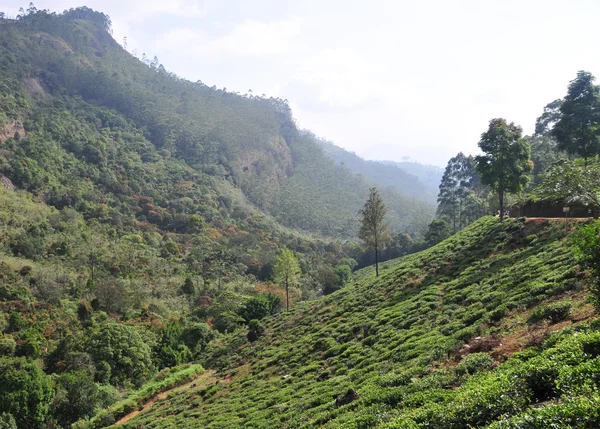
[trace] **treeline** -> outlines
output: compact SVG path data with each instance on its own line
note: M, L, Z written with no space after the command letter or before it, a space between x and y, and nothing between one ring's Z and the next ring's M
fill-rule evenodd
M600 156L600 87L594 84L595 77L589 72L579 71L576 78L570 82L566 96L547 104L543 113L536 121L535 135L521 137L522 130L515 125L512 140L522 148L532 167L522 171L519 184L506 194L504 202L499 200L498 185L491 186L482 179L482 172L489 173L480 159L460 153L448 162L440 187L438 198L437 220L430 224L429 234L435 233L436 239L442 239L466 226L485 214L490 214L509 206L515 214L519 214L519 208L528 203L544 203L548 205L567 205L574 204L586 208L589 214L597 215L600 205L598 194L600 187L600 169L597 162L589 162ZM498 172L507 172L515 167L508 154L504 165L497 164ZM483 133L480 148L485 141L487 134Z

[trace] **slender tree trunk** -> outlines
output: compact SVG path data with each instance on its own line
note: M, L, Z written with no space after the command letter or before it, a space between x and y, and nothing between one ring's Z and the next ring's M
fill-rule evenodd
M500 221L502 222L504 218L504 193L501 189L499 192L500 216Z
M454 200L453 202L452 208L453 218L453 232L455 235L456 231L456 204Z
M288 277L286 274L286 311L289 312L289 290Z
M377 278L379 274L378 267L378 247L376 243L375 250L376 266L376 276Z

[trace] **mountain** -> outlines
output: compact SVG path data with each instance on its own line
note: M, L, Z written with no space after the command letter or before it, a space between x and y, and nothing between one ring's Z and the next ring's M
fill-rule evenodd
M328 158L313 137L298 131L286 100L237 94L178 78L155 61L142 62L120 47L110 35L110 18L83 6L57 15L31 6L15 20L0 18L0 428L71 428L78 419L88 418L135 390L142 397L197 375L203 369L195 363L203 355L208 343L266 316L341 288L368 250L355 239L359 214L373 183ZM387 188L381 192L388 209L389 228L407 242L417 241L434 215L435 206ZM273 280L284 248L301 271L300 279L287 290Z
M422 164L415 162L405 161L401 162L391 161L378 161L384 164L396 166L397 167L416 177L437 195L439 191L439 186L444 172L444 168L436 166Z
M347 167L353 172L362 176L374 184L395 189L397 191L410 196L416 199L434 204L436 203L439 184L443 171L436 167L423 165L415 163L396 163L389 161L373 161L365 160L354 153L348 151L330 142L314 137L324 150L326 154L338 164Z
M28 190L55 207L71 206L91 216L103 206L143 220L173 231L177 229L175 216L196 212L210 222L219 216L243 221L256 209L287 227L330 237L354 238L357 230L357 215L368 195L369 181L332 161L325 155L314 137L297 130L290 108L285 100L238 94L181 79L166 70L157 60L145 63L132 56L114 41L109 33L110 20L104 14L80 7L58 15L43 11L28 14L15 21L0 19L2 98L0 113L0 141L4 142L0 162L0 172L19 188ZM413 195L390 189L385 194L391 230L421 234L434 215L435 205L416 199ZM153 213L144 213L147 198L152 199Z
M349 286L331 295L288 312L263 319L264 335L251 344L243 331L209 344L203 362L208 371L184 385L138 405L145 410L127 417L123 428L232 428L313 427L340 428L498 428L595 427L598 416L597 370L600 341L600 324L589 317L594 313L581 287L583 278L562 221L535 220L524 222L486 217L432 248L387 263L381 276L376 278L372 267L358 272ZM128 413L118 403L79 428L102 427Z

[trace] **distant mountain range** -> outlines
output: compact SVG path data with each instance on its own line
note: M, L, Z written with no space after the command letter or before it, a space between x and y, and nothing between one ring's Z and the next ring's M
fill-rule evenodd
M366 179L376 185L393 188L403 194L419 200L435 204L437 199L438 190L444 170L440 167L412 162L378 161L365 160L356 154L346 150L326 140L315 138L322 147L327 155L337 163L348 168L353 172L361 175Z

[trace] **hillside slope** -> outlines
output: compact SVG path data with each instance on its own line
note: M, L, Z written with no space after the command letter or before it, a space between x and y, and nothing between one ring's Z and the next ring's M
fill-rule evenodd
M314 138L299 133L286 100L238 94L181 79L166 70L158 61L143 63L120 47L110 36L107 16L87 9L77 9L57 16L40 10L17 21L0 20L0 171L19 188L26 189L58 207L73 206L91 216L103 204L172 231L177 229L175 218L199 212L210 222L221 210L226 217L242 220L252 213L251 206L271 216L286 226L332 237L353 237L357 227L356 214L368 196L369 183L326 157ZM421 233L434 215L435 206L410 195L392 191L386 194L392 230ZM153 214L144 213L144 204L132 199L135 195L152 199ZM181 191L191 183L194 191ZM173 194L184 201L173 201Z
M435 167L421 166L421 170L417 172L419 176L413 172L409 172L408 168L402 168L406 165L410 165L409 169L414 170L413 166L419 166L419 164L411 163L403 163L403 167L400 167L391 162L387 162L371 161L363 159L357 155L342 148L330 142L319 139L316 139L327 155L337 163L345 166L355 173L360 174L373 183L380 186L389 187L416 198L436 204L439 185L441 178L441 173L436 184L436 171ZM423 177L424 181L420 181Z
M511 219L502 223L488 216L431 249L387 263L378 279L371 268L358 272L351 286L288 313L264 319L265 335L250 345L241 331L210 345L204 367L218 370L219 379L168 395L120 427L130 428L303 428L313 427L336 428L420 428L517 427L521 428L570 427L591 428L598 417L597 368L600 361L600 323L581 324L594 314L582 289L582 277L563 223L546 221L519 222Z

